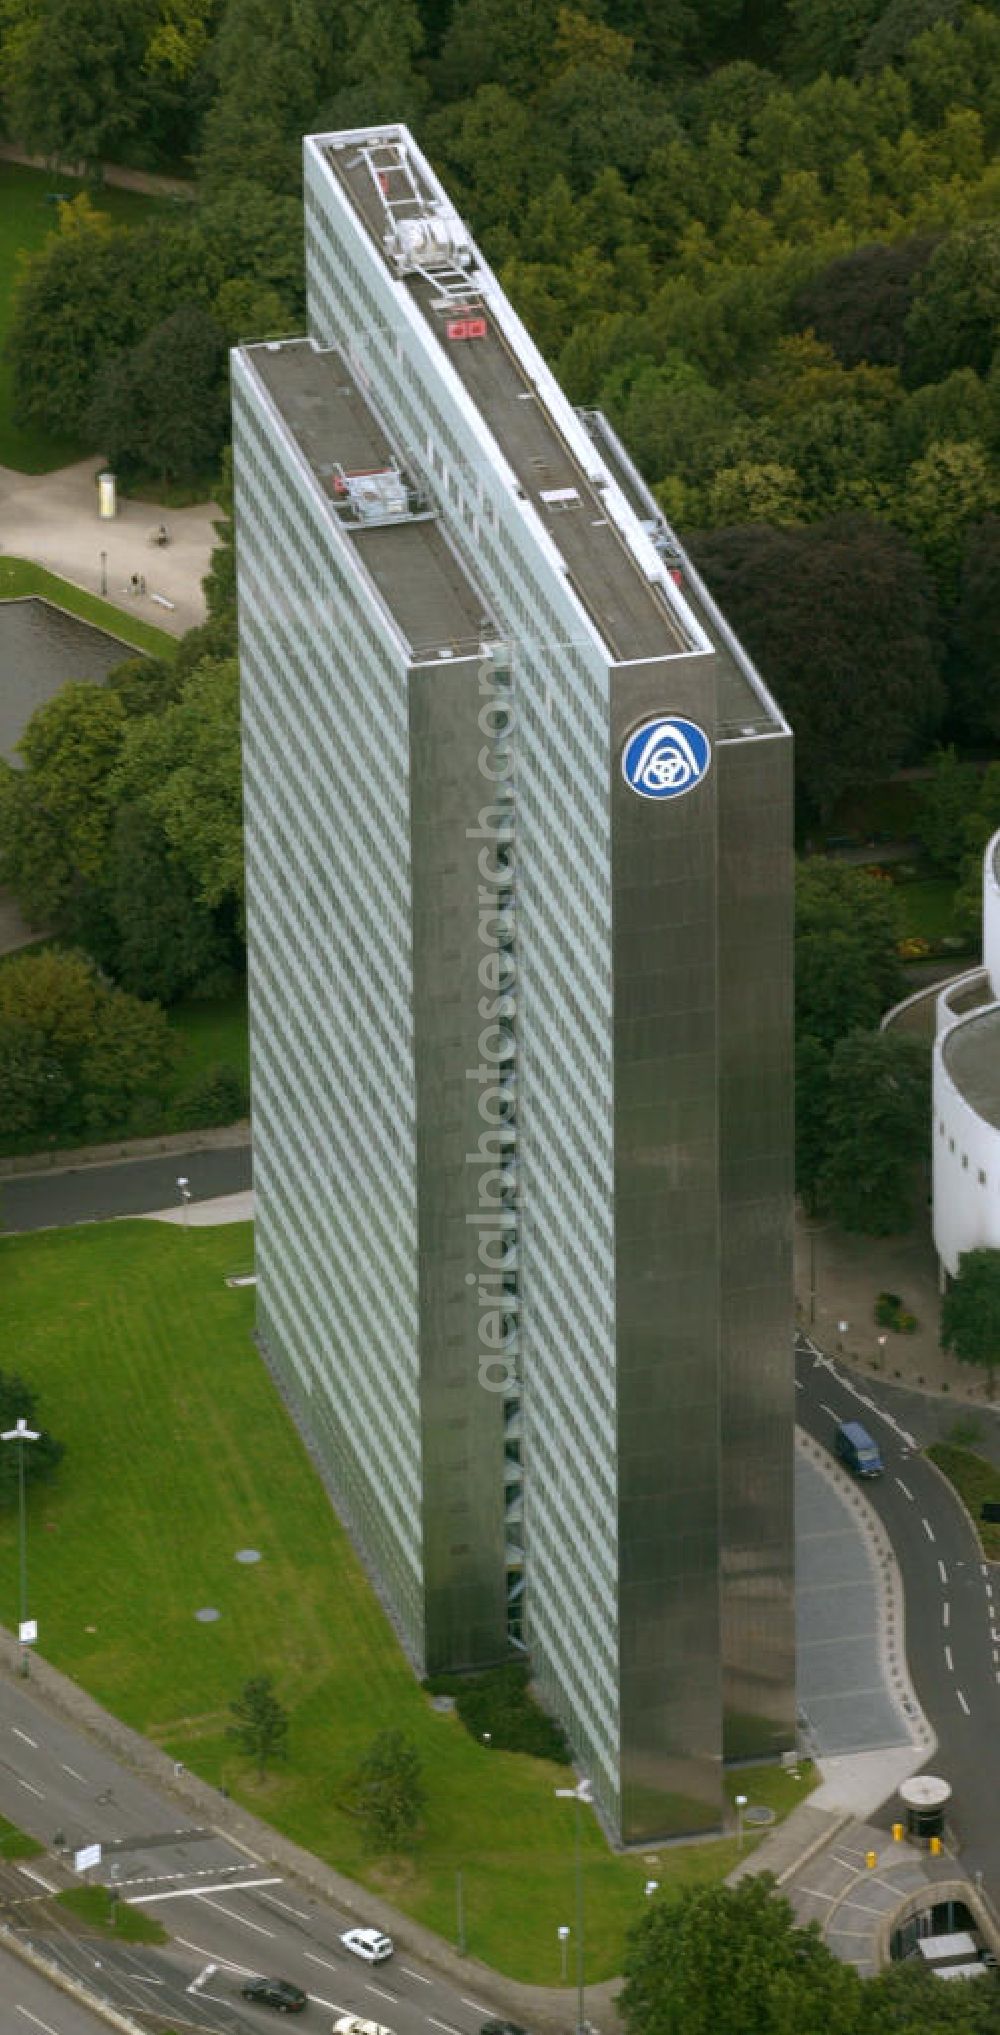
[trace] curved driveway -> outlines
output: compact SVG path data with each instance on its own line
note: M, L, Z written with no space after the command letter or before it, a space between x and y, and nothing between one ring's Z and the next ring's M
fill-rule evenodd
M797 1418L818 1441L831 1448L837 1422L859 1417L877 1439L885 1465L885 1477L865 1482L864 1494L886 1526L899 1564L905 1593L907 1659L916 1694L938 1737L938 1749L928 1765L952 1784L951 1820L967 1873L981 1872L995 1899L1000 1898L1000 1574L994 1581L964 1509L938 1470L917 1452L915 1439L875 1390L852 1380L803 1335L796 1338ZM899 1806L891 1800L880 1814L886 1823L893 1821Z

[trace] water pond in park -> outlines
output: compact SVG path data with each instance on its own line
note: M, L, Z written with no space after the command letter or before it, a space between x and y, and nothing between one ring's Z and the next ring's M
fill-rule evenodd
M71 680L101 682L110 670L128 658L142 654L127 643L37 597L0 601L0 754L16 764L15 745L33 712Z

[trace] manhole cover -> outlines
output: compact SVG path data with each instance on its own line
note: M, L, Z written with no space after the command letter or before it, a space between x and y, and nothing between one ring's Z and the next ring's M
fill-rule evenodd
M220 1613L216 1608L206 1607L197 1610L194 1615L197 1621L205 1623L214 1622L220 1618Z
M235 1560L240 1563L249 1565L259 1562L261 1558L260 1552L253 1549L242 1549L236 1553Z
M761 1827L770 1825L776 1821L776 1813L774 1809L765 1805L750 1805L743 1812L743 1822L748 1825Z

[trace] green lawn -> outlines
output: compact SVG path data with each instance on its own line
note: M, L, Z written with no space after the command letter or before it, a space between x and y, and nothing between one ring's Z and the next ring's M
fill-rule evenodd
M120 1716L301 1842L454 1940L456 1868L462 1867L469 1951L525 1980L559 1983L558 1925L573 1914L573 1814L552 1792L565 1783L565 1768L488 1749L470 1738L453 1714L436 1714L418 1688L251 1343L253 1290L226 1288L224 1275L253 1252L250 1225L204 1230L123 1222L0 1240L0 1272L9 1344L67 1452L56 1487L31 1495L28 1535L31 1612L39 1618L42 1652ZM652 1868L643 1855L612 1856L590 1817L584 1820L588 1971L594 1981L619 1970L626 1928L643 1908L643 1883L718 1880L737 1860L734 1840L663 1849ZM429 1801L425 1831L410 1858L373 1861L338 1801L345 1779L377 1729L402 1727L420 1747ZM290 1762L260 1785L225 1736L228 1703L252 1673L271 1672L291 1716ZM784 1808L811 1784L756 1767L730 1777L730 1788ZM0 1617L13 1618L17 1586L16 1520L0 1521ZM203 1606L220 1611L218 1622L200 1625L193 1614ZM264 1557L251 1567L233 1559L246 1546Z
M1000 1471L987 1460L967 1448L945 1443L934 1443L927 1449L927 1453L953 1484L966 1506L975 1524L985 1557L1000 1561L1000 1523L985 1522L980 1519L980 1508L985 1499L1000 1502Z
M50 435L32 426L20 427L11 421L11 371L1 351L9 329L19 255L36 251L57 223L57 205L51 200L54 192L75 197L85 185L61 171L51 173L4 162L0 164L0 463L23 473L44 473L83 458L94 448L67 437ZM107 187L91 194L99 208L121 225L139 224L157 213L172 209L171 201Z
M954 934L954 907L955 885L944 878L919 878L898 883L894 888L893 895L899 911L902 938L923 938L933 943Z
M223 1063L233 1066L249 1082L249 1048L245 982L241 983L228 997L212 1000L184 999L169 1012L170 1023L179 1038L179 1055L173 1083L173 1096L177 1096L212 1066Z
M31 561L5 556L0 561L0 600L39 596L122 639L126 644L160 657L171 658L177 653L177 639L158 628L81 589ZM123 661L129 652L125 648L122 653Z

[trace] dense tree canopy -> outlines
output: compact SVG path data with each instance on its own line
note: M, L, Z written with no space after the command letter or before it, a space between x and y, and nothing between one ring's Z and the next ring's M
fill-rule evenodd
M867 520L851 518L801 530L744 526L701 536L692 548L710 587L774 689L796 731L797 786L803 812L824 820L845 790L870 784L919 755L939 724L945 705L931 601L919 560L900 534Z
M173 1044L162 1010L106 983L86 955L66 951L44 950L11 957L0 972L0 1119L6 1137L94 1134L126 1124L135 1105L158 1096L173 1060Z

